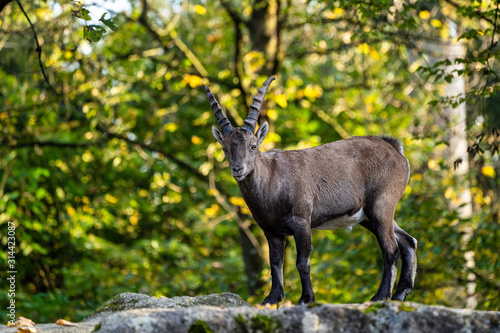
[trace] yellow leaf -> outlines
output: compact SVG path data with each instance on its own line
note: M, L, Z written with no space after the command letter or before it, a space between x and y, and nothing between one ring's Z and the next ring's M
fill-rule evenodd
M106 201L107 201L112 204L114 204L118 202L118 199L112 195L110 194L106 194L105 197Z
M272 120L276 120L278 118L278 114L275 110L271 109L269 110L267 110L267 116Z
M230 203L236 206L238 206L243 207L247 205L242 197L230 197L229 200Z
M20 316L17 320L12 323L10 322L8 322L8 326L10 327L23 326L34 326L35 324L33 321L27 318Z
M192 143L196 145L198 145L204 142L203 138L199 137L195 135L194 134L191 138Z
M405 190L406 195L407 194L411 194L412 192L412 187L408 185Z
M203 80L200 76L188 74L183 77L183 82L190 85L191 88L194 88L202 85L203 84Z
M414 174L412 178L416 181L421 181L423 177L422 178L422 174L416 173L418 174Z
M494 178L496 174L495 169L493 167L489 166L483 166L481 170L481 173L486 176L492 178Z
M454 191L452 187L448 187L447 190L446 190L444 195L446 199L449 199L453 197L455 192Z
M63 319L58 319L55 324L57 325L68 326L78 326L78 324L74 323L71 322Z
M430 12L426 10L421 11L419 13L419 17L423 19L429 19L430 17Z
M68 215L73 216L77 213L76 212L74 208L70 206L70 207L67 208L67 211Z
M242 214L251 215L251 211L245 206L246 207L241 207L241 212Z
M368 44L364 43L363 43L358 46L358 50L359 50L361 54L368 54L369 50L369 48Z
M322 92L323 92L320 86L316 85L307 85L304 90L303 92L304 96L305 96L313 100L322 96Z
M322 15L326 18L329 19L335 19L341 16L345 13L344 9L340 8L336 8L332 11L333 10L328 10L324 11Z
M142 197L146 197L148 195L148 191L144 189L140 189L138 192L139 196Z
M203 6L199 5L197 5L195 6L195 10L198 14L202 15L205 15L207 10Z
M334 11L335 14L340 15L344 14L345 10L341 8L335 8Z
M432 159L431 158L428 162L428 165L429 169L435 169L437 166L438 165L436 161Z
M377 50L373 48L370 48L370 52L369 54L372 59L377 60L381 57L380 56Z
M82 160L87 163L91 162L94 159L92 153L88 150L86 150L82 156Z
M205 209L205 214L209 217L214 217L216 215L220 208L219 207L217 204L212 204L211 207Z
M438 28L442 26L442 25L441 21L440 21L436 19L432 19L431 21L431 25Z
M287 106L287 99L285 95L281 94L275 97L275 100L278 105L283 108L286 108Z
M214 196L219 194L218 190L216 189L208 189L207 192L208 195Z
M169 123L164 125L164 129L169 132L174 132L178 129L178 125L174 123Z
M375 94L371 94L367 96L364 99L364 103L367 104L372 104L376 99L377 98Z
M138 220L139 220L137 215L133 215L131 216L130 216L129 220L132 225L136 225L138 224Z

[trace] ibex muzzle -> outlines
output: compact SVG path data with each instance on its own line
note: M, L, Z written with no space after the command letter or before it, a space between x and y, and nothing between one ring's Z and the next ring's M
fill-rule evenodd
M268 131L268 125L265 121L254 135L259 114L267 90L274 77L265 81L255 98L243 128L233 127L208 87L206 91L215 116L221 129L212 126L213 135L222 146L230 165L232 175L237 181L242 195L258 225L263 229L269 244L272 284L271 291L263 303L277 304L284 298L283 275L283 264L286 235L293 235L297 249L296 266L300 275L302 286L302 294L299 304L313 302L315 298L312 290L310 276L311 229L336 229L360 224L376 235L383 256L384 266L381 284L371 301L390 299L396 275L398 259L402 257L402 272L392 299L403 301L413 288L417 264L417 241L398 226L394 220L396 206L404 192L409 176L409 165L400 142L394 138L366 136L346 139L303 150L286 151L274 149L262 154L259 149Z

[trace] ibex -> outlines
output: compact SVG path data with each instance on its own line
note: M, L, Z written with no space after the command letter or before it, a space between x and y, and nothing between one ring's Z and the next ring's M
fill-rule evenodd
M402 270L398 285L391 299L403 301L412 290L417 264L417 241L397 225L394 219L396 206L403 194L409 178L409 163L403 153L402 144L394 138L369 136L353 137L307 149L286 151L274 149L262 154L259 149L268 131L268 123L264 122L254 134L264 97L270 84L276 78L270 77L259 90L242 128L233 127L209 88L205 87L211 107L221 129L212 126L213 135L222 146L229 163L231 174L237 182L243 197L257 223L263 230L268 241L272 280L271 291L262 303L278 304L284 298L283 268L285 241L286 235L294 235L297 251L296 265L301 280L302 292L299 304L315 302L310 276L311 228L326 230L348 227L359 224L371 231L376 236L382 252L384 266L381 284L371 301L390 299L397 272L397 264L400 254L402 258Z

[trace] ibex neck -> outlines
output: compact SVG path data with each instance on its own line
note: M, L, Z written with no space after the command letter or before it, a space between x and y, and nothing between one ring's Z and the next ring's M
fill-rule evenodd
M253 171L242 181L238 183L241 192L244 197L248 193L257 193L254 191L259 191L266 184L269 177L269 172L264 160L261 152L257 152L255 159L255 167Z

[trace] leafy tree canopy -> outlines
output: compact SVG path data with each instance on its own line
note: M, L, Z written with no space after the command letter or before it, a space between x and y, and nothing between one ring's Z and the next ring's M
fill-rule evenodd
M479 309L499 309L499 222L498 107L499 91L498 1L317 1L295 0L187 1L130 1L122 10L109 3L103 13L92 5L53 0L40 1L0 0L0 221L2 246L7 247L7 221L16 222L17 312L38 321L51 321L63 316L78 321L116 293L130 291L169 296L233 291L254 302L261 301L271 285L265 243L232 179L220 145L212 138L211 127L215 122L202 85L209 85L235 125L241 126L252 97L268 75L278 76L268 93L261 120L268 120L271 129L261 149L300 149L356 135L392 135L402 141L413 172L396 216L398 223L419 240L419 265L415 289L409 299L424 303L463 307L468 297L476 297ZM316 299L328 302L363 302L373 295L380 277L382 264L375 238L362 228L314 233L311 271ZM467 146L453 158L448 149L458 119L443 117L459 107L466 107ZM285 297L296 302L300 294L300 281L294 265L294 243L289 241L285 271ZM462 217L456 207L463 203L461 192L471 187L473 215ZM465 91L447 94L446 87L457 80L464 80ZM453 167L470 160L471 170L463 177ZM7 251L0 251L0 267L7 266ZM458 44L464 52L458 54L449 53ZM472 294L467 292L467 282L476 284ZM466 264L469 256L475 257L474 266Z

